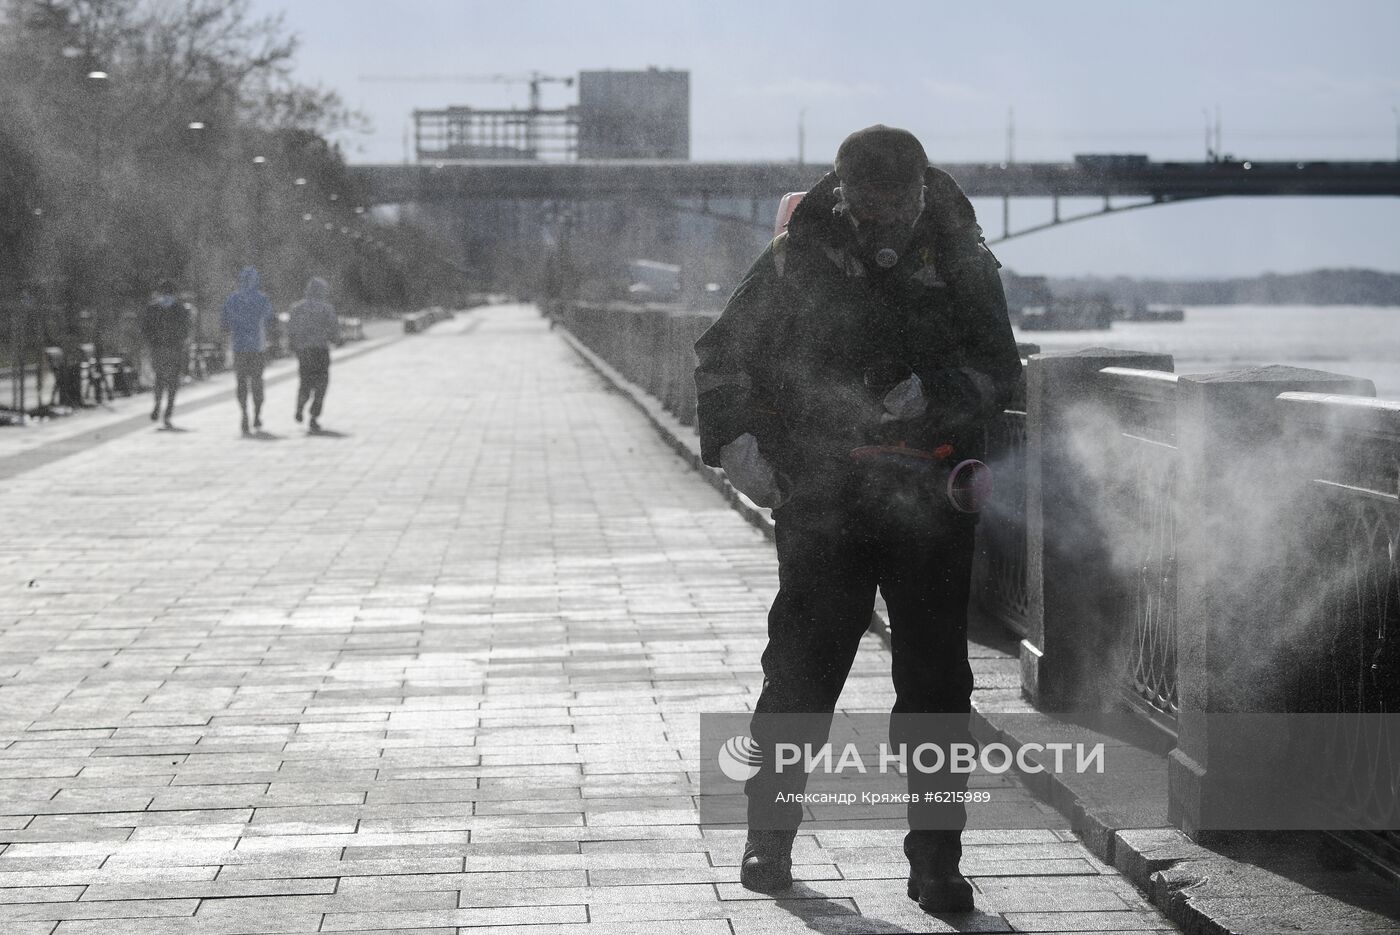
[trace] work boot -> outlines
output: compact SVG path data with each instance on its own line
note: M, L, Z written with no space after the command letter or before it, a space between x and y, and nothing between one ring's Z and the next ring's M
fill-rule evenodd
M968 912L974 909L973 888L958 870L961 853L960 841L955 837L950 840L940 838L931 840L912 832L905 842L905 852L910 864L907 894L926 912L933 914Z
M796 831L771 831L751 830L748 834L741 862L740 881L742 886L752 891L763 893L774 893L791 888L793 881L791 870L791 849Z

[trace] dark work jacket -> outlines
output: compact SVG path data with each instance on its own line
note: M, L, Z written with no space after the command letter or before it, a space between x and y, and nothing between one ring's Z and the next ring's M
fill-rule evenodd
M192 311L188 304L177 300L166 302L154 298L142 311L139 321L142 336L153 347L183 347L189 336Z
M763 454L799 493L822 487L833 493L861 469L850 453L861 445L903 445L928 451L951 444L955 460L982 456L984 423L1008 404L1021 376L1021 364L1010 325L996 259L985 246L971 205L949 175L932 167L926 171L927 199L913 239L894 268L883 271L857 257L850 222L833 214L835 177L829 173L802 199L785 233L778 236L754 263L715 324L696 342L699 429L704 463L718 467L721 447L746 432L756 435ZM881 425L883 394L910 371L920 376L929 404L925 417Z

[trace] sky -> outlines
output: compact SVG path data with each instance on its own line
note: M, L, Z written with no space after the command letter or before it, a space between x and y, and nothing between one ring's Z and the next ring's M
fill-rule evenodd
M1013 158L1018 161L1068 161L1075 153L1141 152L1156 160L1204 159L1206 126L1220 110L1222 152L1254 160L1395 160L1400 154L1400 4L1397 0L1100 2L816 2L494 0L251 0L258 13L283 13L287 27L301 38L296 77L337 90L373 127L340 140L350 162L401 162L412 109L461 104L483 107L526 106L524 84L363 82L361 75L577 74L580 70L674 68L691 72L693 160L796 160L802 119L807 162L828 164L843 136L878 121L918 133L933 162L1001 161L1008 156L1007 125L1014 125ZM1005 264L1021 273L1182 278L1297 272L1322 267L1365 267L1400 273L1400 197L1382 198L1230 198L1168 206L1092 220L1009 241L995 248ZM1012 228L1049 219L1047 199L1012 201ZM990 239L1001 231L1001 203L978 201L977 208ZM545 84L544 107L576 102L576 88Z

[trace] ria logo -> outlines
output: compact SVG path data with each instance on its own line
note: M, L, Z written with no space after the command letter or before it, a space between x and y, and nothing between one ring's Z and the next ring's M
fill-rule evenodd
M717 757L719 766L725 777L737 782L747 781L759 773L762 759L758 743L748 736L740 735L730 738L720 749Z

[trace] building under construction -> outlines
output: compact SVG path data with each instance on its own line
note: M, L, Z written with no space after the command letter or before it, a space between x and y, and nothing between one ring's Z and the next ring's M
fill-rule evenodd
M459 201L412 209L417 220L460 246L460 259L493 286L547 294L558 288L601 297L641 285L629 271L640 261L682 266L681 277L690 289L717 278L726 282L745 267L765 239L752 229L714 220L708 213L739 214L747 207L713 202L703 207L657 193L598 199L509 200L463 193ZM492 109L463 106L414 111L417 161L427 164L467 160L688 160L690 156L690 77L688 71L652 68L638 71L583 71L575 78L532 73L527 76L482 76L472 79L530 85L529 108ZM577 82L578 103L550 110L540 107L540 85L553 82L572 87Z
M528 108L491 109L462 106L413 111L417 161L535 159L562 161L578 159L689 159L690 92L688 71L652 69L641 71L584 71L578 75L579 103L556 109L540 108L540 84L547 81L572 85L575 79L533 74L529 80L530 100Z

